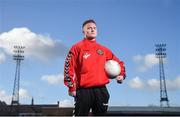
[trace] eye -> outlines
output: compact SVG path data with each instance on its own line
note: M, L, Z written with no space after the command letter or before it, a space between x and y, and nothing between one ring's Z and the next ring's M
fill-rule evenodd
M90 27L86 28L89 30L92 28Z

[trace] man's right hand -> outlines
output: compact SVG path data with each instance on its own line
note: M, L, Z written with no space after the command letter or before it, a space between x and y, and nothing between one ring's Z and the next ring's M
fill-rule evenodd
M76 97L76 91L71 91L73 92L69 92L69 96Z

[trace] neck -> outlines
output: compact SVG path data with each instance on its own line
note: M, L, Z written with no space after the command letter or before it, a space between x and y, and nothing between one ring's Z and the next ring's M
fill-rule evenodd
M96 38L86 37L85 38L87 39L91 41L92 41L96 40Z
M90 41L96 41L96 38L84 38Z
M96 41L96 38L92 39L87 39L91 41Z

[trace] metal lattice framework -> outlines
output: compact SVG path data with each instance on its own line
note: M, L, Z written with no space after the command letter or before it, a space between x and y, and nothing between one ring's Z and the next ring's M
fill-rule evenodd
M161 107L169 107L169 102L167 93L166 84L165 75L164 70L163 59L166 58L166 52L165 54L166 48L166 44L157 44L155 45L156 47L156 58L160 59L159 60L159 67L160 83L160 101Z
M14 82L13 93L11 105L19 105L19 92L20 78L20 64L23 59L24 61L24 56L23 55L25 46L14 46L14 49L13 60L17 61L16 62L16 66L15 77Z

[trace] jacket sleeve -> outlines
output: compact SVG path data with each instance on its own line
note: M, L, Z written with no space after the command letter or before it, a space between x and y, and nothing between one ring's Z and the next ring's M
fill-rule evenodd
M76 75L75 71L76 67L76 57L77 59L76 54L76 50L74 46L73 46L68 53L68 54L65 60L64 69L64 84L69 88L69 92L75 91L76 89Z
M113 54L111 50L110 52L110 50L106 48L107 52L106 50L106 60L114 60L118 62L121 68L121 71L119 75L123 76L125 80L126 76L126 72L124 62L122 61Z

